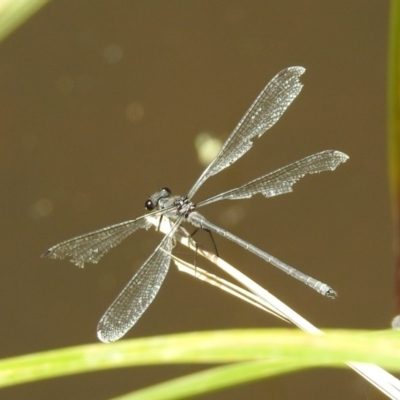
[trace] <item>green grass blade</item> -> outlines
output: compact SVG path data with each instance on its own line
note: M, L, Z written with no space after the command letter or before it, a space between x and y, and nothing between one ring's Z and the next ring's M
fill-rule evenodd
M4 40L8 35L16 29L47 3L50 1L48 0L0 0L0 41Z
M398 350L400 346L400 337L396 331L369 332L365 331L328 331L326 335L313 336L296 330L282 329L262 330L238 330L188 333L121 341L110 345L98 344L80 346L0 360L0 387L91 371L154 364L201 363L219 363L242 362L262 360L277 360L292 361L294 366L299 363L310 365L320 365L343 366L344 361L372 362L390 370L400 372L400 364L398 360Z
M400 246L399 242L400 238L400 0L392 0L390 14L389 49L388 72L388 150L388 161L389 183L391 194L393 227L396 262L396 266L397 270L395 276L396 303L395 306L397 314L400 314Z
M171 380L128 394L114 398L112 400L161 400L178 399L201 395L225 388L251 382L257 380L303 369L308 367L307 363L295 363L291 360L264 360L252 362L234 364L213 368L186 376Z

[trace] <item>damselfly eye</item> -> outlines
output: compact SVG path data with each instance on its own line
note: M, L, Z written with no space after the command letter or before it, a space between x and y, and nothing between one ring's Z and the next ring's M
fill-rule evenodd
M145 207L148 211L155 210L153 209L157 206L151 201L153 200L149 199L145 202Z

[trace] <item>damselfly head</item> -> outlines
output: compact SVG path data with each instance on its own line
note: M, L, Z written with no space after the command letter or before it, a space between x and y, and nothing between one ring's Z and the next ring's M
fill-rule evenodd
M168 199L171 195L171 190L165 187L160 189L160 190L156 192L145 202L145 206L146 210L151 211L155 209L159 204L160 200L164 199Z

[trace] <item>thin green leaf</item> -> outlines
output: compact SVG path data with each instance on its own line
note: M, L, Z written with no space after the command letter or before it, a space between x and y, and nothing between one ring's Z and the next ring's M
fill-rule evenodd
M0 2L0 41L4 40L8 35L16 29L34 14L50 0L4 0Z
M229 387L251 382L253 381L302 369L309 367L306 363L295 363L291 360L278 360L274 359L235 364L213 368L168 381L128 394L114 398L113 400L157 400L180 399L203 394Z
M372 362L393 371L400 371L400 364L398 360L398 350L400 346L400 336L394 331L371 332L363 331L328 331L326 335L313 336L296 330L284 329L262 330L238 330L188 333L122 341L108 345L101 344L87 345L10 358L0 361L0 387L2 387L54 377L92 371L133 366L156 364L201 363L224 363L263 360L288 360L296 364L300 362L309 365L320 365L343 366L344 361Z

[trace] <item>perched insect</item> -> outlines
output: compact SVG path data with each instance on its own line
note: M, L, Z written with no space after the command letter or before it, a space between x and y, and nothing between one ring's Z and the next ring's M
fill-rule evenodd
M329 150L314 154L260 177L241 186L197 203L192 202L193 196L207 179L229 166L246 153L253 146L252 139L260 136L277 122L284 112L301 91L302 85L298 78L306 71L301 67L290 67L278 73L266 86L254 102L225 142L217 156L205 170L185 196L171 196L171 191L167 188L163 188L151 196L145 203L146 209L151 212L136 219L124 222L67 240L50 248L44 253L42 257L61 258L70 257L71 261L80 267L86 262L97 263L103 255L140 227L148 229L151 225L147 218L151 216L161 216L171 221L171 230L124 288L102 317L97 328L98 338L104 342L112 342L122 337L137 321L146 310L157 294L169 269L174 235L183 222L188 222L199 228L203 228L221 235L231 240L324 295L331 298L336 297L336 292L327 285L291 267L265 252L208 221L194 210L198 208L223 199L231 200L249 198L258 193L271 197L292 191L292 185L305 175L334 169L349 158L342 152Z

